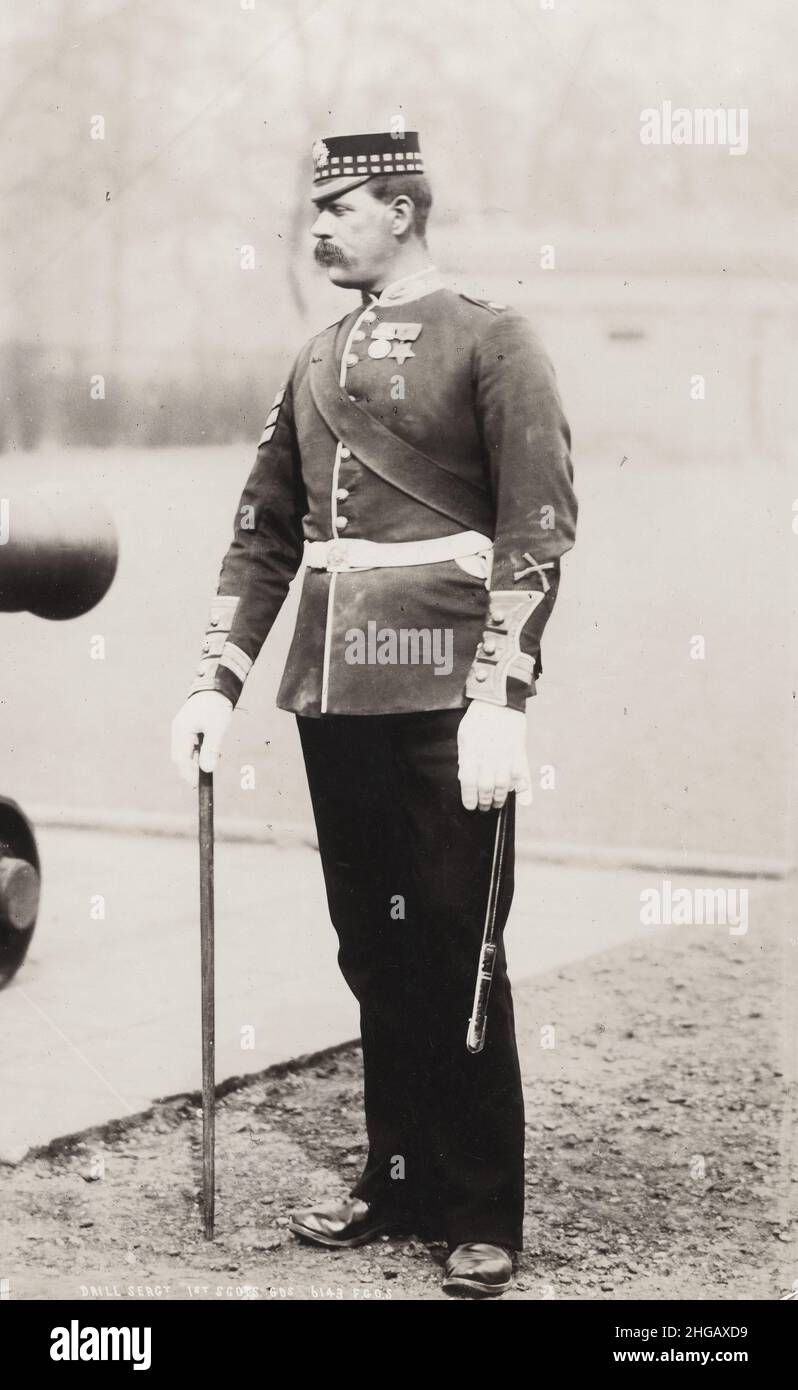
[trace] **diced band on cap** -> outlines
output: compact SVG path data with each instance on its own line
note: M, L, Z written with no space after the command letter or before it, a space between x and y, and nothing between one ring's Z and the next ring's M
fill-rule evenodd
M311 151L314 163L313 198L336 196L347 188L338 186L339 181L348 180L348 187L354 187L372 177L382 177L393 174L419 174L425 172L417 132L408 131L394 137L390 132L326 138L315 142Z

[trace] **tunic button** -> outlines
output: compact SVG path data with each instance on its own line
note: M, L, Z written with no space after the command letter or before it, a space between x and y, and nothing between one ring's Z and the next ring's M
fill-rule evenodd
M335 520L335 524L336 528L340 530L345 529L348 524L348 518L341 516L336 516Z
M211 618L209 625L211 627L215 627L218 625L219 619L217 618Z
M338 488L335 495L337 500L345 500L350 496L349 491L345 488Z
M363 341L366 336L364 332L360 331L356 331L352 336L352 341L354 342Z
M487 680L487 673L480 671L475 672L475 680L481 683Z
M367 323L371 323L375 320L376 316L373 312L369 311L362 315L361 322Z
M355 395L349 394L349 398L351 402L356 402L357 398Z
M347 355L346 362L346 366L351 367L358 364L360 358L355 354L351 353Z
M495 641L488 639L483 642L483 650L486 655L492 655L495 653L496 649Z
M351 451L348 447L344 446L340 450L340 458L343 460L347 460L351 458Z
M490 620L493 625L501 625L504 619L504 614L500 611L495 611L490 613Z

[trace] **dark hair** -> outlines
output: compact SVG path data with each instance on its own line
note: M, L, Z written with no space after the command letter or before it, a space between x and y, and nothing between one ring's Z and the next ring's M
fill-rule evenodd
M432 203L432 190L427 178L421 174L394 174L386 176L380 176L369 179L365 186L375 199L387 204L400 196L404 196L411 200L414 206L413 231L421 240L425 240L427 220Z

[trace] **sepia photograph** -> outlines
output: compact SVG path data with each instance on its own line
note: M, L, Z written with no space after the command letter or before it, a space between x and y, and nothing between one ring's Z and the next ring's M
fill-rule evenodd
M773 1305L798 1300L798 781L798 470L795 9L785 0L497 0L489 5L409 0L396 7L342 0L10 0L2 21L0 428L0 1300L38 1307L41 1364L109 1362L158 1373L171 1327L211 1327L233 1303L529 1302L600 1316L591 1366L612 1372L625 1361L760 1364L784 1320Z

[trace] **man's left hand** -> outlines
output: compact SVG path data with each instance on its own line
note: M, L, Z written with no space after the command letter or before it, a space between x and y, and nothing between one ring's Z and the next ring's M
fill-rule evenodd
M486 811L503 806L510 791L516 791L519 804L527 805L532 803L531 779L526 748L526 718L524 712L475 699L470 704L458 727L459 778L463 805L466 809Z

